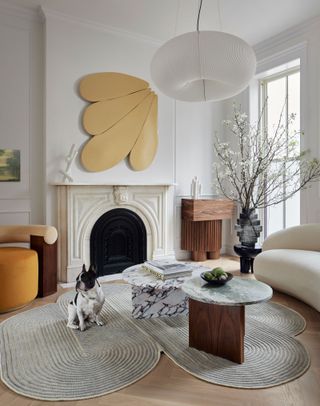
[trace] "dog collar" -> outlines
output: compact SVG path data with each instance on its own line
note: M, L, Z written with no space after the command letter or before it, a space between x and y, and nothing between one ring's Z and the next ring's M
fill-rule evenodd
M88 296L84 295L81 291L80 293L84 299L85 298L91 300L95 300L96 298L96 296L92 296L94 297L87 295Z

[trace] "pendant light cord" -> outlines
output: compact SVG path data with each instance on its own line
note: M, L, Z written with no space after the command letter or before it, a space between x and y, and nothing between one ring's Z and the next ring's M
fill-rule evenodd
M221 32L222 30L222 24L221 15L220 0L217 0L218 19L219 29ZM199 9L198 8L197 25L197 29L198 33L200 29L199 27L200 23L200 18L202 6L203 0L200 0Z
M199 10L198 10L197 25L197 30L199 33L199 30L200 17L202 5L203 0L200 0Z
M202 70L200 58L200 35L199 27L200 17L203 0L200 0L200 3L198 12L197 23L198 41L199 60L199 66L201 77L202 75ZM206 80L202 79L203 89L203 98L205 102L206 100L206 86L205 81Z
M221 13L220 4L220 0L217 0L218 15L219 21L219 30L222 31L222 26Z
M175 18L174 34L174 38L177 34L178 20L180 12L181 4L181 0L178 0L177 5L176 15Z

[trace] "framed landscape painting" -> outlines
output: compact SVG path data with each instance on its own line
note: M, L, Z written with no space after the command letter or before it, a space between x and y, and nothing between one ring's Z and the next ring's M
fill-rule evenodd
M20 182L20 150L8 149L0 149L0 182Z

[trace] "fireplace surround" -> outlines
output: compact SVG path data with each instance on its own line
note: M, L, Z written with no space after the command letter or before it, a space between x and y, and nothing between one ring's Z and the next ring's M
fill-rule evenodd
M58 265L58 280L65 282L73 282L80 271L83 263L88 266L93 259L90 247L90 238L96 222L103 216L115 209L125 209L140 219L145 229L146 245L146 251L144 256L148 259L174 258L174 209L173 184L125 185L97 185L73 183L67 184L55 184L58 190L58 228L59 234ZM121 233L115 237L122 240Z

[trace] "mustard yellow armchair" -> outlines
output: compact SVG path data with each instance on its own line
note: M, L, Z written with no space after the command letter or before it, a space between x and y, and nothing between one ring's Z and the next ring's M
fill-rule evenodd
M52 226L38 225L11 225L7 226L0 226L0 259L0 275L1 281L0 312L7 312L24 306L33 300L36 296L43 297L56 292L57 288L57 240L58 234L56 229ZM29 243L30 248L14 246L14 243ZM7 246L3 246L4 242Z

